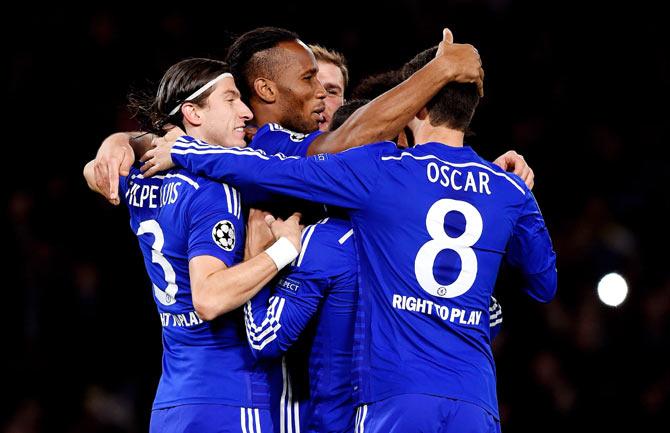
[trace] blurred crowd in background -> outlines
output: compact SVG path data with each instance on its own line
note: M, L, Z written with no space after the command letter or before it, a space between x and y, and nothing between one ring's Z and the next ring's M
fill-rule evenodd
M373 14L356 3L219 5L201 11L161 6L149 11L115 9L90 11L22 6L3 25L3 39L11 52L6 67L5 132L5 242L2 329L0 432L145 432L161 366L160 324L136 241L129 228L126 208L115 208L88 190L81 174L84 163L93 158L100 142L112 132L137 128L124 105L129 89L150 87L170 65L182 58L200 56L222 58L234 37L259 25L281 26L298 32L306 43L318 43L346 55L353 85L372 74L398 68L416 53L439 42L443 26L451 27L457 42L470 42L480 50L486 71L485 94L472 125L475 135L467 141L482 155L492 159L510 148L524 155L536 174L535 191L558 254L559 288L556 299L548 305L536 304L522 293L518 276L504 268L495 291L503 309L503 329L494 344L503 432L640 431L664 426L670 410L670 269L667 251L670 202L666 193L668 149L666 134L670 63L661 14L628 4L613 6L507 0L386 3ZM609 271L621 274L628 281L629 295L619 307L608 307L599 300L595 286Z

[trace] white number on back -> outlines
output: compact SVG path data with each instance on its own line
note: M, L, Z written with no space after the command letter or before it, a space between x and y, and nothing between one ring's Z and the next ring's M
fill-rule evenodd
M441 199L433 204L427 213L426 224L427 230L432 239L423 245L417 254L415 261L415 274L418 282L425 291L435 296L446 298L451 298L459 296L467 292L474 283L478 268L477 258L474 251L471 247L479 240L483 230L483 223L481 215L477 209L467 202L450 199ZM458 254L462 262L461 270L455 281L448 285L442 285L436 281L433 271L433 267L438 254L445 250L452 250ZM458 237L452 238L444 230L445 216L452 211L461 213L465 219L465 231Z
M172 266L161 252L164 244L164 237L162 229L156 220L148 220L141 223L138 230L137 235L140 236L148 233L154 235L155 240L152 246L152 262L160 265L164 272L164 278L168 286L163 290L153 284L154 293L157 300L164 305L173 305L176 301L176 294L178 290L176 283L176 275Z

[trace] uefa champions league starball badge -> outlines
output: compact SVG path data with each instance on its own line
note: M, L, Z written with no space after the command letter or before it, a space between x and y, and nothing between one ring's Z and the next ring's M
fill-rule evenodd
M226 251L232 251L235 245L235 230L233 225L230 221L226 220L222 220L215 225L212 231L212 237L216 244L221 248Z

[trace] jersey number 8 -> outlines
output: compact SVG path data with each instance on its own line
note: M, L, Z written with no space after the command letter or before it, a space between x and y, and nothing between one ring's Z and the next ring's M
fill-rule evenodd
M471 247L479 240L483 230L483 222L480 212L473 206L467 202L450 199L441 199L433 204L427 213L426 226L431 239L420 248L415 259L415 275L420 286L427 292L435 296L446 298L454 298L467 292L473 285L477 274L478 266L477 258L474 251ZM433 270L434 264L438 254L445 250L452 250L459 255L462 266L458 277L451 284L443 285L436 281ZM446 215L452 211L461 213L465 219L465 230L459 237L453 238L444 231L444 223Z

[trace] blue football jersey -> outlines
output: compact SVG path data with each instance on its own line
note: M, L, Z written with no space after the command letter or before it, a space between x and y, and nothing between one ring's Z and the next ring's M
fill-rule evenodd
M307 155L307 150L312 141L322 133L319 131L315 131L309 134L303 134L286 129L275 123L267 123L258 129L249 146L254 149L264 152L268 155L300 156L303 157ZM275 194L252 187L251 188L243 187L240 189L246 205L253 207L266 207L270 204L286 201L286 197L279 197ZM200 144L207 144L186 136L179 140Z
M285 373L290 371L291 395L282 392L279 424L291 431L291 423L299 423L299 430L304 432L353 431L355 415L352 388L353 337L358 292L357 261L351 222L336 218L327 218L303 230L301 254L272 286L267 287L245 305L245 321L250 347L259 358L277 357L288 351ZM288 379L284 378L283 389L288 385ZM295 412L295 402L300 410Z
M318 155L308 158L271 157L251 150L222 149L205 153L179 142L172 150L172 158L176 163L202 175L222 179L235 185L255 185L266 190L349 209L358 251L361 289L358 318L363 335L357 345L357 403L371 403L397 394L420 393L460 399L479 405L498 417L495 383L495 367L490 346L490 300L502 258L519 268L526 278L528 295L545 303L553 298L556 288L555 254L543 219L533 195L519 178L482 159L469 147L450 147L440 143L428 143L405 150L397 149L393 142L360 147L335 155Z
M502 307L494 297L491 297L489 309L489 321L490 337L491 341L498 335L502 327L503 318L502 311Z
M253 315L247 316L257 320L246 325L250 340L264 334L281 300L286 324L270 328L274 331L260 342L252 343L257 357L266 358L286 353L281 370L274 370L271 382L271 394L279 405L273 408L274 422L287 432L296 431L311 432L352 430L354 418L351 385L353 338L352 331L354 324L357 293L357 266L352 238L347 242L339 243L342 232L352 234L350 222L332 218L318 226L311 226L304 231L302 258L297 260L285 271L277 286L266 288L247 304ZM270 155L306 156L308 147L321 132L317 130L307 135L288 130L275 123L268 123L257 131L249 146ZM244 189L245 202L254 205L282 202L286 204L287 198L253 188ZM302 288L299 294L291 289L296 283ZM324 260L329 257L331 261L327 267ZM260 322L267 327L256 328Z
M120 178L120 193L130 212L130 224L139 241L162 326L163 355L162 372L153 407L159 409L186 404L226 404L243 407L268 407L267 372L258 366L249 348L244 334L242 308L209 322L201 320L196 313L192 301L188 260L201 255L214 256L230 267L243 260L245 227L240 194L235 188L194 175L182 169L174 169L151 178L143 178L138 167L133 167L129 176Z
M305 157L309 146L313 141L317 137L322 133L318 130L308 134L299 133L284 128L278 124L274 123L267 123L258 129L249 145L253 149L262 149L267 155L283 154L289 156L298 156Z
M280 125L275 123L268 123L259 129L248 147L262 151L267 155L282 154L288 156L298 156L305 157L309 146L322 132L317 130L309 134L301 134L284 128ZM500 305L492 296L489 311L491 316L490 329L490 334L491 340L499 334L502 324L502 310ZM275 200L280 200L282 199L265 191L259 191L258 188L253 187L245 190L245 202L254 204L261 203L269 203Z

